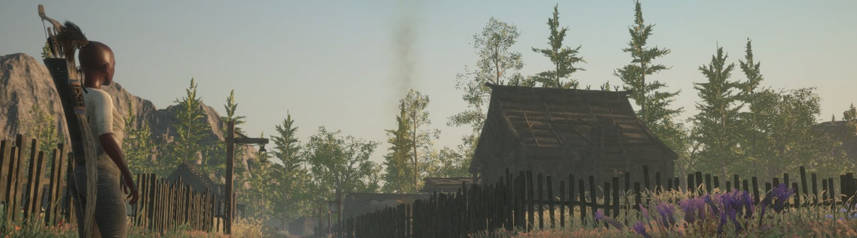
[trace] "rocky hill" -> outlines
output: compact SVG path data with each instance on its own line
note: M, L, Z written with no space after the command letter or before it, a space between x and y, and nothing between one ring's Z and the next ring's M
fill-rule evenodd
M45 110L54 115L65 136L67 131L59 98L57 93L53 86L49 72L42 62L26 54L19 53L0 56L0 139L14 138L15 134L25 134L27 130L26 122L34 120L30 109L37 103ZM144 123L149 125L157 145L164 145L171 142L173 137L177 136L172 126L178 106L172 105L164 109L157 109L151 101L140 98L130 93L118 83L114 82L111 86L102 86L104 90L114 98L114 105L120 113L127 117L129 102L132 106L132 112L139 118L136 127L140 127ZM220 116L215 109L209 106L203 105L206 114L205 119L212 129L204 139L203 144L213 144L224 139L223 133L220 129ZM245 144L245 151L256 152L255 148ZM239 160L246 165L249 156L245 156ZM223 158L223 156L203 154L199 156L210 156L216 158Z

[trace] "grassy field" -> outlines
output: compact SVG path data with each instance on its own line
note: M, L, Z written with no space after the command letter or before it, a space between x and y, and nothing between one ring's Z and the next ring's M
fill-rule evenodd
M857 237L857 207L846 205L823 205L813 206L806 203L814 198L803 196L799 199L803 204L799 209L784 205L786 201L795 202L793 192L785 187L778 187L773 190L771 199L763 199L760 205L753 205L753 199L749 193L734 191L728 193L716 191L711 194L696 194L675 192L659 195L646 194L647 198L652 200L651 205L638 210L623 211L617 218L604 217L600 208L596 214L590 211L582 223L579 215L573 217L565 216L573 222L563 228L546 229L538 230L526 232L500 230L492 233L472 234L473 238L505 237L512 238L606 237ZM538 213L533 226L538 228ZM546 211L544 221L548 223ZM554 211L556 218L560 212Z
M242 218L237 220L233 226L233 234L229 236L216 232L193 231L186 226L179 226L176 230L163 234L155 233L129 224L128 238L148 238L167 237L190 238L219 238L223 237L244 238L273 237L272 231L267 231L263 229L262 221L255 219L246 219ZM0 237L7 238L38 238L42 237L77 238L77 225L72 223L61 223L56 226L44 226L41 217L33 218L37 220L18 221L9 223L5 219L5 215L0 214ZM0 211L4 210L0 205Z

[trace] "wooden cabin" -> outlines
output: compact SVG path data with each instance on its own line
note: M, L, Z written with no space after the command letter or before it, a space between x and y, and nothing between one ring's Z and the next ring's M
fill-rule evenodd
M575 174L576 179L594 176L599 185L615 176L622 177L624 172L630 172L632 181L642 181L642 165L648 165L651 177L658 171L662 178L672 178L675 159L679 156L653 134L637 117L629 101L627 92L519 87L487 84L492 90L487 116L469 170L480 183L493 183L506 174L506 168L513 176L522 171L533 171L534 175L538 173L553 176L555 182L568 179L568 174Z

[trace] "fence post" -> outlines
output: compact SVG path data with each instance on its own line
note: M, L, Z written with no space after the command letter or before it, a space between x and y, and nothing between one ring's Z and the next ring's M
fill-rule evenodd
M661 176L660 172L656 172L655 175L655 191L657 191L659 193L663 191L664 190L661 184ZM614 184L617 186L615 186L618 190L618 184Z
M817 177L815 173L811 173L812 192L813 196L813 205L816 206L818 205L819 197L818 198L817 181Z
M721 190L722 192L723 190L723 188L722 190L720 186L719 177L717 176L713 176L713 188L717 188Z
M48 204L45 213L45 225L55 225L58 214L58 203L59 201L58 196L60 193L60 185L64 180L62 175L63 167L62 150L63 144L58 144L51 156L51 170L49 188L47 195Z
M649 172L648 167L647 165L643 165L643 176L645 189L650 190L651 190L650 184L649 181Z
M713 189L711 181L711 174L706 173L704 176L705 176L705 190L707 193L711 193L712 189Z
M613 185L612 195L613 197L613 216L611 217L615 218L618 217L620 208L619 207L619 178L614 176L612 179Z
M543 201L544 203L543 196L543 175L542 173L538 173L537 180L537 203L538 219L539 225L539 229L542 230L544 229L544 220Z
M574 201L576 200L575 191L575 175L573 174L569 174L568 179L568 187L569 185L568 194L569 196L567 201L568 205L569 213L569 217L568 221L569 225L573 224L574 210Z
M586 211L585 202L586 201L585 194L584 180L579 178L578 182L579 190L579 201L578 203L580 212L580 216L581 224L586 224L585 219L586 215Z
M596 193L597 192L594 179L594 176L590 175L591 176L588 176L589 187L590 195L589 193L590 201L590 205L592 214L595 214L597 208L597 204Z
M612 191L611 185L609 182L605 182L604 185L604 196L603 194L604 207L603 211L605 215L605 216L610 217L611 215L611 209L612 207L610 203L611 201L611 197ZM606 222L604 223L605 227L605 228L609 228L608 224Z
M527 171L526 174L528 198L528 211L527 230L528 232L533 230L535 221L534 213L535 211L535 207L533 199L534 199L534 193L533 184L532 171Z
M560 214L559 212L560 227L564 228L565 226L565 219L566 191L566 186L565 181L561 180L559 186L560 191L559 203L558 201L559 209Z

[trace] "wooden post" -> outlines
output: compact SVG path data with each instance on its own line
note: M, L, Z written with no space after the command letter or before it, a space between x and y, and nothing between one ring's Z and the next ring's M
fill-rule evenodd
M651 190L649 176L649 172L648 167L647 165L643 165L643 173L644 185L646 190Z
M604 202L604 215L608 217L612 216L611 215L611 209L612 207L610 203L611 201L611 184L605 181L604 186L604 194L603 198ZM605 225L607 225L606 222Z
M536 202L537 206L539 226L539 229L542 230L544 229L544 217L543 202L544 204L543 195L543 174L540 172L537 177L537 199L538 201Z
M569 220L569 225L570 227L572 223L573 225L574 208L575 194L575 175L573 174L569 174L568 181L569 190L568 191L569 196L568 198Z
M752 186L752 191L754 199L754 204L756 204L756 205L760 204L759 186L757 176L756 178L755 176L751 178Z
M818 198L817 181L817 177L815 173L811 173L811 179L813 199L813 206L818 205L819 197Z
M713 176L713 187L716 188L717 188L721 190L721 191L724 189L721 189L720 188L719 177L717 176Z
M556 223L554 211L555 206L554 205L553 189L552 188L553 185L551 176L547 175L546 178L547 185L548 210L550 222L550 227L551 229L555 228Z
M534 223L535 219L534 214L535 208L534 201L534 193L533 184L532 171L527 171L526 173L527 191L528 211L527 230L528 232L533 230ZM478 186L474 186L474 188L478 188Z
M661 182L661 176L660 172L656 172L655 175L655 191L657 191L659 193L663 191L663 188ZM618 189L618 184L614 184L617 185L614 187Z
M586 202L585 193L584 180L579 178L578 182L579 192L579 202L578 202L580 213L580 218L581 224L585 224L586 213L585 200Z
M711 181L711 174L706 173L704 176L705 176L705 191L709 193L711 193L712 189L713 189Z
M589 176L588 177L589 188L590 194L589 193L590 200L591 210L593 214L595 214L597 207L596 192L596 188L594 178L595 177L591 175Z
M62 172L64 167L62 153L63 144L58 144L56 149L54 149L51 158L51 171L49 189L47 195L48 204L45 213L45 225L52 225L56 224L58 213L59 194L61 193L61 183L65 180ZM0 157L2 157L2 152L0 152Z
M566 187L565 181L560 180L560 184L559 186L560 192L559 203L559 211L560 227L565 227L565 220L566 190L565 185Z
M37 163L37 154L39 154L39 142L35 139L31 139L29 161L29 167L27 171L27 185L24 192L24 197L27 199L21 202L24 206L23 211L23 218L27 219L31 213L33 205L36 191L38 188L34 182L37 179L42 180L39 178L35 177L36 173Z
M226 201L226 210L224 218L224 234L231 234L231 229L232 221L234 213L233 186L234 160L234 121L229 121L228 124L226 139L226 154L227 152L226 161L226 168L225 175L226 179L225 183Z
M618 217L620 208L619 207L619 187L618 182L619 184L619 178L614 176L612 180L614 186L612 192L613 204L613 218L617 218Z

